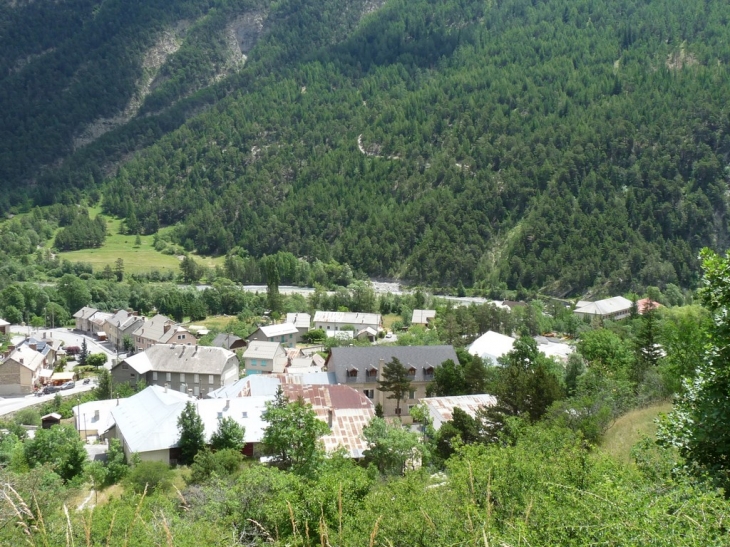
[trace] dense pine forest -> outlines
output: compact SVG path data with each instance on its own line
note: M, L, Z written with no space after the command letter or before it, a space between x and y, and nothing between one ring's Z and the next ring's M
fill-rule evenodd
M101 3L87 1L3 4L0 9L0 181L3 187L2 209L18 212L34 203L76 203L86 191L102 192L105 213L139 220L136 230L143 234L172 225L175 243L203 254L237 253L257 257L285 251L301 257L349 264L357 272L435 286L462 284L485 290L528 288L570 297L591 288L614 293L652 285L696 286L699 248L725 249L728 240L726 192L729 143L726 102L730 7L724 2L689 0L546 1L510 0L480 2L283 0L269 3L257 0L146 2L133 8L114 0ZM99 136L90 128L101 119L109 130Z

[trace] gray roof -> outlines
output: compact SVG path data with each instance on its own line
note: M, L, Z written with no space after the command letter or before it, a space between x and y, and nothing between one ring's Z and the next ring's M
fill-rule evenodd
M258 331L262 332L266 337L271 338L278 336L281 336L289 334L298 334L297 328L294 324L288 323L283 323L281 324L277 324L259 327Z
M166 316L158 314L149 320L145 320L138 329L133 332L133 335L158 342L166 343L177 332L186 332L188 330L178 325ZM166 332L165 329L167 325L171 325Z
M383 317L379 314L371 313L349 312L315 311L314 323L334 323L346 325L351 325L355 327L362 325L379 325Z
M228 362L232 359L236 359L235 353L221 348L213 347L178 345L155 345L143 352L127 358L115 366L125 362L140 374L144 374L149 371L209 374L222 374Z
M212 346L219 347L226 349L230 349L231 345L238 341L243 339L233 334L227 333L221 333L216 336L212 342Z
M343 373L350 368L354 367L360 370L364 370L369 367L377 368L381 359L387 363L395 357L404 365L418 367L438 366L448 359L458 363L458 358L452 345L442 345L440 346L382 346L360 347L339 347L333 348L327 362L328 370L338 373Z
M84 307L79 310L73 315L74 318L87 319L91 318L98 310L92 307Z
M258 341L251 341L243 356L244 358L263 359L273 359L280 348L284 351L279 342Z
M310 314L306 313L287 313L286 318L286 323L290 323L294 324L298 328L309 328L311 323L311 318Z
M119 310L110 318L105 321L116 328L123 331L135 324L135 323L144 321L144 318L138 315L131 313L126 310Z
M418 324L427 324L430 320L435 318L436 314L436 310L413 310L412 316L411 323Z

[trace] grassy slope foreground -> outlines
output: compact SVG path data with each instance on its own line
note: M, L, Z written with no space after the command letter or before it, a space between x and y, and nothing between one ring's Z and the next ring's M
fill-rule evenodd
M105 184L105 210L118 216L157 217L163 226L183 222L175 237L204 254L224 253L238 244L256 257L286 249L298 256L332 258L372 275L389 275L425 283L543 288L557 294L574 294L596 285L615 293L637 285L696 284L696 251L705 244L719 249L727 246L726 175L730 143L725 94L730 56L730 6L721 2L666 0L639 1L507 0L496 2L282 0L277 2L225 2L205 7L189 0L159 14L156 2L146 6L144 24L123 18L125 32L140 33L124 62L126 72L113 79L100 66L93 81L118 81L111 101L86 103L76 85L97 55L65 56L65 48L82 52L90 35L99 38L98 55L112 47L96 27L118 3L91 5L64 4L68 17L79 11L78 24L51 30L47 50L36 32L9 51L0 98L5 113L0 129L2 180L17 182L39 174L30 196L39 200L74 199L73 188ZM188 27L180 48L163 63L134 119L71 153L75 136L93 120L121 112L143 80L145 53L165 35ZM253 16L258 33L243 69L225 70L216 36L244 13ZM33 3L20 11L4 6L2 23L8 28L32 26ZM60 98L37 103L54 70L63 76L53 85ZM30 81L41 86L21 103L17 99ZM114 171L108 168L143 147L144 151ZM36 125L54 129L36 143Z

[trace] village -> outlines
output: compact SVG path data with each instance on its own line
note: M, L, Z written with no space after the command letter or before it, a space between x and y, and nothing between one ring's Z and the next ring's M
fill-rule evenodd
M109 396L73 406L73 423L83 441L98 448L88 452L98 458L111 438L119 440L127 458L177 464L179 453L178 421L187 404L192 402L205 427L205 438L209 440L222 420L230 417L245 430L243 455L262 458L261 444L266 425L261 416L278 395L308 404L330 431L321 439L328 453L344 449L353 459L361 459L368 446L362 432L376 415L408 425L414 423L410 411L420 404L436 430L452 418L455 407L473 417L479 409L497 404L494 395L487 393L429 398L427 391L437 368L448 362L460 362L453 345L408 346L391 344L398 335L384 328L382 315L375 313L316 311L313 317L306 313L287 313L282 322L259 326L246 340L230 333L219 333L208 347L197 342L208 330L178 323L160 313L149 318L130 310L106 312L86 306L74 314L74 329L65 329L84 343L82 348L60 339L62 329L37 332L8 347L0 363L0 396L33 404L32 395L71 395L92 386L88 378L80 382L72 360L82 351L110 372ZM641 314L660 305L647 299L634 302L620 296L593 302L578 302L572 312L584 321L625 319L635 310ZM512 350L517 338L489 330L474 340L466 349L493 366ZM560 337L535 336L538 351L564 366L575 346ZM385 365L394 361L404 365L407 387L399 398L383 388ZM413 310L410 324L429 329L436 316L436 310ZM346 343L327 352L321 343L309 343L315 330ZM61 423L61 415L53 413L42 417L43 428ZM118 386L124 386L133 395L120 398ZM10 324L0 320L2 334L10 334ZM59 372L57 364L63 357L71 364ZM521 304L507 301L500 304L506 309ZM89 344L104 350L98 353L88 352ZM366 344L347 345L347 340L358 340Z

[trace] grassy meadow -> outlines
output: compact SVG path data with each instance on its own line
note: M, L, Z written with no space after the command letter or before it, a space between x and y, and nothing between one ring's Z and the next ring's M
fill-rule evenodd
M59 257L74 262L86 262L91 264L94 271L101 271L107 264L113 268L118 257L124 260L125 273L144 273L155 269L161 272L171 271L177 273L179 269L180 260L177 256L162 254L154 249L153 235L140 236L140 245L135 245L136 236L119 234L121 219L107 217L107 234L105 243L101 248L87 249L58 253ZM193 255L196 261L208 267L212 267L223 262L223 257L215 258ZM88 209L92 218L101 212L98 207ZM52 245L53 239L47 244Z
M659 415L668 413L672 408L670 401L631 411L619 418L606 433L601 444L603 449L618 460L624 462L629 462L632 447L645 436L655 439L656 425L654 421Z

